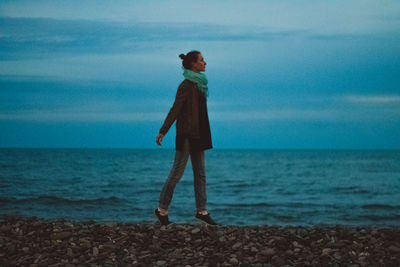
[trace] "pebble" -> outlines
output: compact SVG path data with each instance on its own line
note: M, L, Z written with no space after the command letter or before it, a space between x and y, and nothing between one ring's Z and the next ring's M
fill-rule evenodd
M200 232L200 229L198 228L196 228L191 231L192 234L196 234Z
M237 265L239 262L237 258L233 257L231 259L230 257L229 263L232 264Z
M330 248L325 248L322 250L322 254L325 255L329 255L332 251L332 249Z
M268 256L273 255L275 254L275 250L272 248L264 248L266 249L262 249L260 253L261 255Z
M94 247L93 250L93 256L95 256L95 257L99 255L99 251L97 247Z
M73 257L73 252L71 248L67 248L67 254L69 257Z
M334 255L333 255L336 260L340 261L342 257L341 256L338 252L335 252Z
M293 246L300 248L303 248L303 246L296 241L294 241L292 242Z
M235 250L241 247L242 245L242 243L240 242L238 242L236 243L232 246L233 251L234 250Z
M157 266L162 266L166 265L166 261L162 260L158 260L156 263Z
M400 253L400 247L397 247L392 245L388 247L388 250L392 252L399 253Z
M289 249L285 251L285 254L289 255L293 255L295 253L291 250Z
M400 229L395 227L382 229L378 228L337 226L328 227L266 226L221 226L216 229L186 224L176 224L165 227L154 224L136 223L100 224L93 222L55 221L6 215L0 222L0 266L71 266L197 266L261 266L347 266L351 264L355 266L396 266L400 260Z
M62 240L67 238L71 236L71 233L69 232L58 232L60 233L55 233L50 236L51 239L54 240Z

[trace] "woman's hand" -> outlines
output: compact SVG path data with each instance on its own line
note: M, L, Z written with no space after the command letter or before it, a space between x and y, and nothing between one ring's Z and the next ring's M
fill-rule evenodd
M162 133L159 133L156 139L156 143L160 146L161 146L161 143L164 136Z

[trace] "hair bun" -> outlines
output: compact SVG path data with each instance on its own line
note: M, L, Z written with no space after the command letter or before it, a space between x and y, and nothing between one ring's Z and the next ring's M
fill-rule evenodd
M184 54L180 54L179 57L183 60L184 60L186 56Z

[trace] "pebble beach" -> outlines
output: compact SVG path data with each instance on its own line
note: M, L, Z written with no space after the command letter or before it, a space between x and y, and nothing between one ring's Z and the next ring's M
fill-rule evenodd
M0 223L0 266L181 266L185 267L194 266L364 266L400 266L400 229L396 227L388 228L377 228L334 226L309 227L295 226L224 226L212 227L199 224L174 224L167 226L161 226L157 223L151 224L125 223L102 223L61 220L48 220L35 217L4 216Z

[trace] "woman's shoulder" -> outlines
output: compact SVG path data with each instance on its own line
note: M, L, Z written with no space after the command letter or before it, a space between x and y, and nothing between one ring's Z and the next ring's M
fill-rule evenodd
M182 81L178 87L178 91L195 91L196 85L195 83L186 79Z
M181 82L180 86L185 86L192 87L196 86L196 83L191 81L187 79L185 79Z

